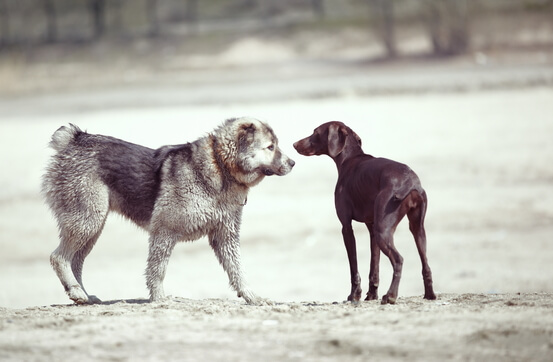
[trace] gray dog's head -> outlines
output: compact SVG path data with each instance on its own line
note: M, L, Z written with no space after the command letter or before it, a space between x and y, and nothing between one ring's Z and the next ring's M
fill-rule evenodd
M278 140L272 128L266 124L256 119L247 117L228 120L220 130L224 132L227 143L233 150L225 150L235 155L229 154L227 165L233 176L240 182L250 187L260 182L265 176L278 175L280 176L288 174L296 163L282 152L278 145Z

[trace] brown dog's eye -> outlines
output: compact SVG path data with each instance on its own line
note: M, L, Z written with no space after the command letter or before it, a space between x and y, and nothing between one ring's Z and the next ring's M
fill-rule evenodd
M267 147L268 150L273 151L274 151L275 148L274 145L271 145Z

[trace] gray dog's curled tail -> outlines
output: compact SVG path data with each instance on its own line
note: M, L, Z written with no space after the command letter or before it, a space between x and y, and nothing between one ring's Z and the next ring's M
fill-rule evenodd
M69 123L69 127L63 126L58 129L52 136L52 139L50 143L50 146L59 152L63 151L75 137L77 134L82 132L79 127Z

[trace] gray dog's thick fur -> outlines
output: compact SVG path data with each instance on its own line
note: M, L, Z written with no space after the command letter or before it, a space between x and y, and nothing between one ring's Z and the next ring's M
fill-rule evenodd
M229 119L207 136L190 143L151 149L107 136L89 134L72 125L58 129L52 136L51 146L57 151L48 167L43 179L43 190L46 200L58 222L60 243L51 256L51 263L70 299L78 303L94 303L100 300L86 292L82 282L82 269L84 261L102 232L109 211L117 211L150 233L146 277L151 302L164 299L163 280L171 253L177 241L192 241L206 235L219 261L228 275L230 286L250 304L265 303L245 286L240 260L239 232L242 212L249 189L268 175L286 175L295 163L280 151L275 134L269 126L253 118Z

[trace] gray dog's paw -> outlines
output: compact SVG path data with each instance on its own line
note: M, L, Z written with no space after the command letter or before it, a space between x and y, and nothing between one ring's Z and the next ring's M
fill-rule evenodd
M258 306L273 306L274 304L274 302L270 300L265 298L257 297L256 299L250 302L248 302L248 304Z
M252 292L248 290L238 293L238 297L243 297L247 303L247 304L257 306L266 306L273 305L274 303L268 299L262 298L258 296Z
M157 295L153 297L150 297L150 300L149 298L150 303L165 303L170 302L174 300L174 297L171 295L166 296L164 295Z
M67 292L68 296L72 300L77 304L89 304L89 298L88 296L80 286L81 285L75 285L70 288Z

